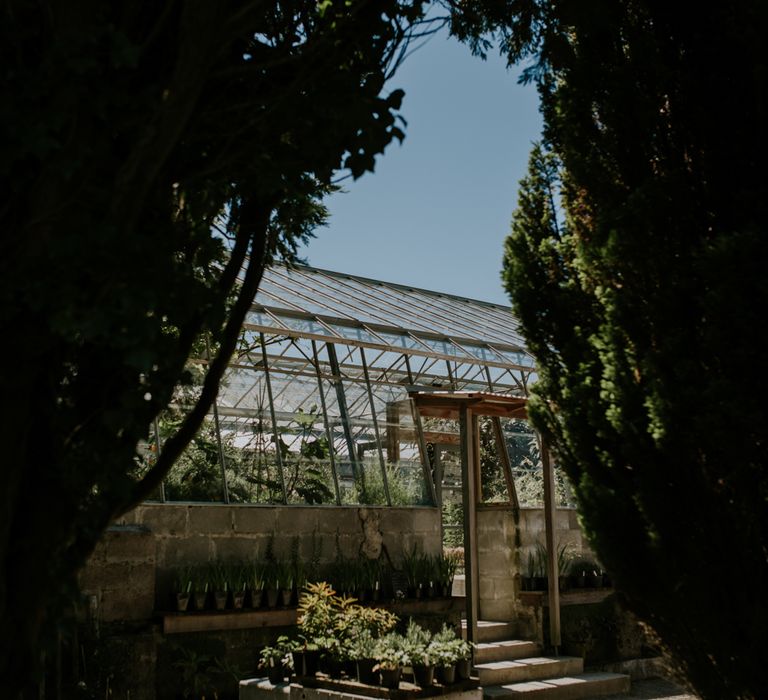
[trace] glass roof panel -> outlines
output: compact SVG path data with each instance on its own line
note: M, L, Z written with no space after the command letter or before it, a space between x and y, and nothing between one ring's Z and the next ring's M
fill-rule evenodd
M264 306L294 310L300 309L309 314L355 320L367 324L390 326L397 330L426 331L448 336L524 348L518 329L519 325L508 307L337 273L301 266L289 269L277 267L266 270L256 303Z

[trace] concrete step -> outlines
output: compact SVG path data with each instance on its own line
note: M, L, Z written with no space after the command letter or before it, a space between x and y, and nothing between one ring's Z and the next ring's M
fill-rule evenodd
M608 695L627 693L630 689L630 679L628 675L611 673L585 673L583 674L485 687L483 689L484 700L500 700L506 698L529 697L538 700L580 700Z
M583 659L579 657L568 657L564 656L556 657L540 656L510 660L496 661L474 665L482 687L527 681L552 678L558 676L569 676L581 674L583 670Z
M512 660L528 657L540 656L541 652L541 648L539 644L533 641L521 640L504 640L495 642L482 642L476 645L475 652L475 663L487 663L495 661Z
M478 621L478 639L474 640L477 643L495 642L512 639L514 636L514 626L511 622L488 621ZM466 639L466 621L462 619L462 636Z

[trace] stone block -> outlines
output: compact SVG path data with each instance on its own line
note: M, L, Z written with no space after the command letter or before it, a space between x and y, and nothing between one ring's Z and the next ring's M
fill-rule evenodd
M263 558L266 550L266 545L268 538L265 536L244 536L242 537L217 537L212 540L213 546L213 558L220 559L226 561L251 562Z
M501 621L512 620L515 616L515 608L512 602L507 600L481 599L479 605L479 614L481 619Z
M233 530L238 533L258 535L268 534L275 530L277 526L277 515L278 509L271 506L251 506L242 505L233 508Z
M430 534L436 531L439 532L440 524L440 511L436 508L415 508L407 510L403 515L407 514L410 515L411 521L410 530L415 533L426 534ZM407 518L401 516L400 522L405 523Z
M140 523L147 527L158 536L184 536L187 532L188 506L184 505L160 504L143 505L137 512L137 519Z
M188 506L188 535L195 535L208 534L215 535L227 535L233 532L233 507L228 505L210 504L212 505Z
M213 557L215 549L211 538L203 536L195 536L187 538L164 538L158 541L157 555L156 559L158 566L169 568L194 564L203 564L209 562Z
M479 567L481 572L485 575L493 576L495 575L501 577L511 575L513 567L513 555L511 550L505 548L492 551L479 552Z
M106 589L102 592L100 606L101 620L106 623L113 622L149 620L153 617L155 596L153 590L147 591L142 588L135 588L126 584L124 587L116 589Z
M154 562L156 545L154 535L146 529L133 526L113 526L108 529L103 537L106 547L106 561L145 561Z
M318 508L306 508L293 506L278 509L276 513L276 533L283 535L302 535L310 533L318 527ZM333 510L325 516L332 523L335 519ZM323 526L326 527L325 521Z

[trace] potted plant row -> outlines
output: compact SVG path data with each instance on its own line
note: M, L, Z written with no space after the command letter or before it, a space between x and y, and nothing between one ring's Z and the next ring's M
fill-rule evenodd
M596 588L610 585L609 577L603 570L601 566L591 559L580 557L574 557L567 544L557 547L557 563L559 575L558 584L559 590L564 591L571 587L582 588ZM543 545L538 544L535 551L528 553L525 573L521 578L521 587L523 591L548 591L547 562L547 550Z
M454 578L459 561L458 556L454 553L445 553L432 556L420 553L414 547L410 552L406 552L402 561L402 568L407 587L406 593L409 598L440 597L450 597Z
M404 635L394 631L398 618L392 612L379 608L361 606L354 598L338 595L328 583L308 584L299 601L298 634L295 639L280 638L277 645L262 654L272 658L283 652L282 659L291 654L293 668L297 676L313 676L319 671L332 678L355 679L361 683L382 685L391 688L397 688L405 667L411 667L417 684L424 686L432 685L434 679L443 684L453 683L457 673L456 667L459 663L458 678L468 678L472 648L468 643L458 638L453 630L445 627L434 636L411 621ZM289 672L287 663L281 666L284 675ZM262 668L272 668L265 662Z
M183 567L175 571L173 589L175 609L180 612L212 610L239 610L247 608L257 609L266 606L270 608L286 607L292 604L305 581L301 568L283 561L269 563L255 562L250 564L217 561L207 565Z

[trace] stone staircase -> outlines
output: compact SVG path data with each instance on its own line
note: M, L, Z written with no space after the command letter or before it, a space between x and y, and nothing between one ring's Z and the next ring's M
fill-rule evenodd
M478 625L478 637L475 655L475 667L483 692L483 700L500 700L508 698L534 698L538 700L577 700L624 693L630 690L630 679L627 675L612 673L583 673L583 659L577 657L557 656L543 656L539 645L534 642L513 640L513 624L502 622L480 621Z

